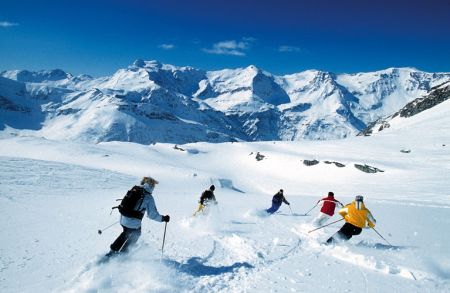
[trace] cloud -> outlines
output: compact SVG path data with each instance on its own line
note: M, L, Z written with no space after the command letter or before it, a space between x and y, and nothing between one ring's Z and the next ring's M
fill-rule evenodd
M18 23L14 23L6 21L0 21L0 27L6 28L9 27L17 26L19 25Z
M302 50L299 47L283 45L282 47L281 45L278 49L279 52L299 52Z
M158 46L160 48L166 50L170 50L175 48L175 45L171 44L162 44Z
M252 44L257 39L250 37L246 37L239 41L235 40L222 41L212 45L212 48L207 49L207 48L201 49L205 52L211 54L224 55L241 56L245 56L247 51L249 50Z
M251 37L243 37L242 40L248 42L254 42L258 39Z

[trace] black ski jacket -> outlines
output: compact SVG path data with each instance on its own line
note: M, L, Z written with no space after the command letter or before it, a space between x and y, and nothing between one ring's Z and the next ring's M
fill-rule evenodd
M199 203L203 205L204 205L205 202L212 201L216 202L216 199L213 192L210 190L205 190L202 194L200 198L200 199Z
M273 196L272 202L277 204L281 204L283 202L288 205L290 205L290 204L286 199L283 194L284 193L279 192Z

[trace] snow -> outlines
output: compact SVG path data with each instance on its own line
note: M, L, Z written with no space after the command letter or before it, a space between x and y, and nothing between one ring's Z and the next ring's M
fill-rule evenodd
M15 133L25 133L52 139L97 143L101 141L129 141L146 144L154 142L185 143L204 141L213 142L238 141L268 141L275 140L296 141L305 139L314 140L331 140L354 136L375 120L392 114L408 102L426 94L431 87L450 80L450 73L429 73L410 68L394 68L373 72L350 74L337 74L315 70L309 70L285 76L277 76L251 65L243 68L206 71L186 66L180 67L155 61L136 60L132 65L118 70L111 76L95 78L86 75L74 76L61 70L39 71L16 70L0 72L0 128L15 129Z
M230 109L245 112L257 112L261 103L266 103L275 106L290 102L290 98L276 82L276 78L268 72L262 70L254 66L249 66L245 68L240 68L233 70L228 69L218 71L208 72L207 77L209 81L210 88L214 89L214 93L200 91L195 94L199 97L213 95L205 100L212 107L225 112ZM255 102L256 106L250 107L247 105Z
M374 117L386 116L393 113L410 101L425 95L430 88L440 84L446 80L445 75L441 76L431 73L419 71L414 68L390 68L374 72L351 74L342 74L337 76L337 82L344 86L358 97L360 106L366 110L371 109L370 113L364 113L360 110L355 114L366 121L375 121Z
M450 221L450 119L448 115L450 102L446 101L411 118L394 120L391 127L372 136L329 141L209 143L178 145L159 143L148 145L125 142L103 142L96 144L41 138L34 136L14 136L3 130L0 139L0 205L2 240L0 247L0 291L5 292L366 292L398 292L399 288L406 292L450 292L450 252L448 228ZM120 234L120 226L106 227L118 220L117 212L110 213L110 208L145 174L160 180L154 194L159 213L170 214L163 257L161 251L164 224L144 219L141 239L132 252L103 264L95 264L97 260L109 250L109 244ZM366 204L377 220L376 229L394 246L391 247L372 230L366 230L346 243L330 247L321 244L341 226L341 222L311 233L311 223L319 210L315 209L307 216L302 215L329 191L333 191L340 201L348 203L358 194L364 194ZM218 205L210 209L206 215L193 216L201 192L215 183ZM263 211L270 206L271 198L282 187L292 209L283 204L279 213L269 216ZM384 173L366 174L353 167L354 163L365 164L382 169ZM318 165L308 167L301 162L306 159L321 161ZM340 169L333 164L324 164L325 160L341 162L346 166ZM258 162L255 157L257 151L266 157ZM410 153L399 152L404 148L411 149ZM339 220L336 214L329 222ZM105 229L100 236L97 229Z

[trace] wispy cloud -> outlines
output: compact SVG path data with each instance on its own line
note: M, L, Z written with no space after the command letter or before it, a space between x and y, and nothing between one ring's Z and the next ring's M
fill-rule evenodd
M280 46L278 49L279 52L300 52L301 50L301 48L293 46L291 46L283 45L284 46Z
M251 48L252 43L254 43L257 39L250 37L246 37L239 40L228 40L219 42L212 45L212 48L207 48L201 49L205 52L211 54L224 55L241 56L245 56L247 51Z
M7 21L0 21L0 27L4 28L16 26L20 25L18 23L14 23Z
M170 50L175 48L175 45L171 44L162 44L158 46L160 48L166 50Z

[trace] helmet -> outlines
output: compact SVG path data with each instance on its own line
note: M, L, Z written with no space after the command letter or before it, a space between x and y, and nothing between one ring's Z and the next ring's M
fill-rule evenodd
M328 191L328 196L333 197L334 197L334 193L330 191L329 193Z
M213 185L211 185L209 189L212 191L216 190L215 189L215 186Z
M141 181L141 185L145 185L143 184L147 183L152 186L154 186L159 183L157 180L151 177L143 177Z
M283 193L284 192L283 189L279 189L281 190L278 192Z
M362 202L363 200L363 196L362 195L358 195L355 197L355 201L359 201Z

